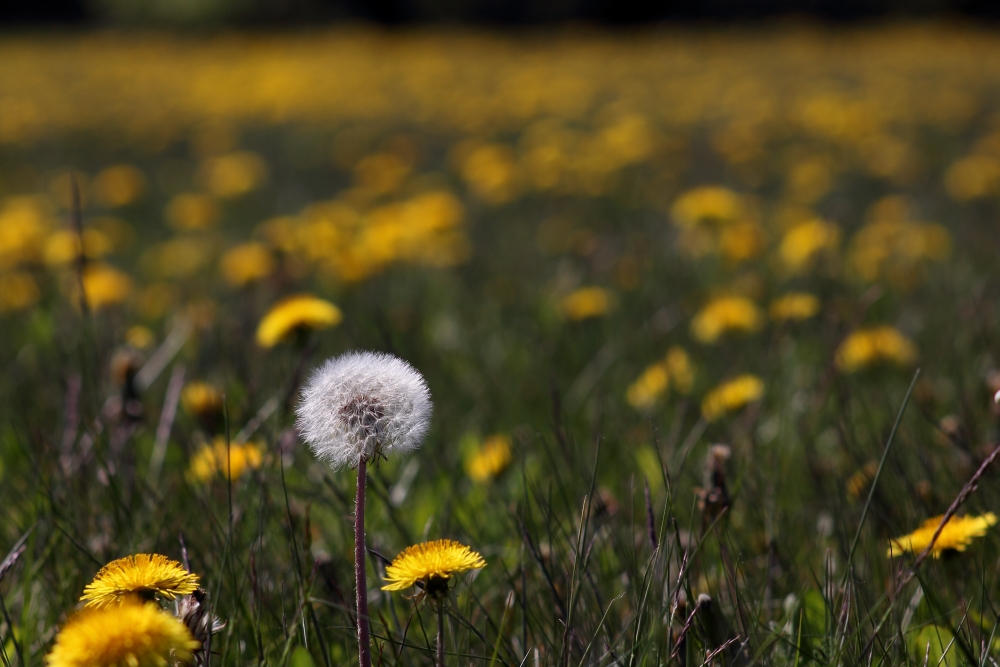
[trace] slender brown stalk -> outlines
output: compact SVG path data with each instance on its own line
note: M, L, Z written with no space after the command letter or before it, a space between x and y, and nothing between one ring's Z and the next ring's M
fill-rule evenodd
M444 614L443 609L444 595L439 595L437 601L437 626L436 649L436 667L444 667Z
M371 667L370 647L369 620L367 594L365 536L364 526L365 504L366 469L366 460L362 458L358 467L355 521L355 563L357 618L358 630L360 667Z

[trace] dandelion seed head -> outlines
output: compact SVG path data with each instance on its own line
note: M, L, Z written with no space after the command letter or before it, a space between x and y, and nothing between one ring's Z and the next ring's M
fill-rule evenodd
M360 462L395 453L412 451L419 446L429 427L432 408L429 390L423 377L407 362L388 354L367 352L350 352L327 361L315 371L303 389L301 399L296 409L298 428L316 456L336 469L357 466Z

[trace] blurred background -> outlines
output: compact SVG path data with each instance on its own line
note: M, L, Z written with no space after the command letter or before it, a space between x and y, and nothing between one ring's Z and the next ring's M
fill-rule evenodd
M572 22L627 24L662 21L728 21L792 16L837 21L895 17L926 17L957 16L996 19L1000 14L996 3L985 0L706 0L702 2L669 1L652 3L635 0L546 0L541 2L489 0L151 0L142 3L125 0L40 0L29 3L7 2L0 6L0 22L17 23L208 27L232 26L303 25L326 21L365 20L392 25L442 22L520 26Z
M181 530L230 620L247 588L222 578L229 559L251 553L265 593L253 602L272 618L232 620L225 663L246 664L239 632L264 627L259 653L282 665L290 646L282 615L293 617L288 543L322 566L334 600L350 583L350 471L331 473L297 440L292 409L299 381L318 360L357 348L394 352L422 371L435 399L435 421L423 450L374 470L370 538L387 555L422 537L457 536L482 550L495 584L483 598L493 620L506 618L508 589L534 605L552 581L524 564L535 546L560 563L562 586L576 577L570 544L582 496L598 493L602 567L581 636L597 636L606 603L643 576L631 555L650 541L641 517L667 502L667 469L685 530L706 531L724 509L762 620L796 638L797 595L811 592L820 629L828 607L816 583L847 557L863 510L869 518L857 552L860 596L875 609L893 574L886 541L941 513L1000 437L1000 291L996 271L1000 243L1000 39L996 3L968 0L663 2L653 8L634 0L330 0L40 0L0 4L0 504L12 519L0 525L0 542L11 545L36 522L33 570L48 583L18 578L24 644L40 654L98 563L143 549L175 554ZM957 625L969 590L995 581L996 536L978 556L932 579ZM719 547L691 570L692 593L707 591L735 615ZM323 297L326 321L288 320L270 337L257 328L301 292ZM548 665L564 632L547 608L523 628L511 655L546 645ZM917 366L922 372L876 493L867 501L883 446ZM339 627L332 664L351 654L351 630L342 605L325 610L316 627ZM559 538L531 536L534 510L563 521ZM966 506L970 514L997 507L998 486L984 484ZM225 467L229 435L246 461ZM626 607L608 625L633 623ZM911 653L925 656L922 635Z

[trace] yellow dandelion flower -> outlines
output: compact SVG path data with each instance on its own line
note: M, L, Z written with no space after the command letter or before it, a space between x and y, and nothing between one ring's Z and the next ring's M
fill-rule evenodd
M211 158L204 161L201 168L201 176L208 191L219 198L231 198L243 195L259 187L268 175L267 164L260 155L246 150Z
M0 206L0 268L12 267L20 263L38 259L44 246L48 231L53 226L52 213L46 201L39 197L18 196L6 198Z
M472 148L461 161L460 174L475 194L484 201L491 204L503 204L513 199L516 195L516 160L513 150L509 147L497 144L488 144Z
M691 327L692 335L701 342L709 344L716 342L725 332L733 331L752 332L760 328L763 319L759 309L752 301L743 297L733 296L727 296L714 299L704 306L696 315L692 321Z
M95 199L101 204L108 207L119 207L133 203L143 195L147 188L146 178L141 170L134 166L126 164L122 164L109 167L98 173L92 184Z
M132 286L132 281L127 275L108 265L102 264L91 264L86 267L82 277L83 289L88 306L94 310L98 310L108 306L122 303L128 296Z
M772 302L769 311L771 319L777 322L806 320L816 315L820 309L820 300L812 294L801 292L792 292L784 295Z
M950 254L952 243L950 234L947 229L934 223L919 222L893 218L876 220L864 226L852 237L848 253L848 262L854 273L865 281L872 282L884 277L905 287L912 283L917 270L925 260L942 261Z
M128 345L139 350L146 350L152 347L155 342L155 337L152 331L147 327L140 325L135 325L128 328L125 333L125 340Z
M221 216L221 210L216 200L207 195L191 193L185 193L174 196L168 203L165 212L165 216L169 224L174 228L180 230L206 229L215 225Z
M223 401L222 393L214 386L205 382L193 382L186 385L181 394L181 402L185 410L191 415L200 417L217 414L222 411Z
M192 235L188 236L177 236L161 243L150 246L140 255L139 265L143 271L151 277L159 279L170 278L192 278L197 276L213 259L217 251L214 241L207 236Z
M391 193L398 190L412 170L412 165L409 160L390 152L383 152L370 155L363 158L354 166L353 173L355 182L362 188L381 194Z
M46 240L43 255L45 263L51 266L63 265L77 260L80 254L80 237L75 231L64 229L52 233ZM101 257L109 253L113 247L113 242L105 233L97 229L88 228L83 231L83 246L86 258L93 259Z
M46 657L47 667L164 667L169 664L188 664L192 660L193 652L201 646L182 621L153 604L126 603L121 605L99 609L86 609L72 616L57 636L52 650Z
M735 223L727 226L720 231L718 248L723 257L733 263L738 263L755 257L764 249L766 240L763 230L757 222L749 220Z
M869 461L861 468L852 474L846 483L847 492L850 498L856 500L860 498L877 472L878 465L878 461Z
M887 325L854 331L840 345L835 354L835 363L841 371L851 373L883 360L906 366L913 362L918 354L914 343L897 330Z
M823 250L834 249L838 246L840 239L840 230L836 225L817 219L813 219L799 224L788 230L782 239L778 249L779 256L786 267L794 273L801 272L808 268L815 256Z
M487 565L480 554L453 540L441 539L408 547L396 557L386 569L386 585L381 589L390 591L403 590L420 582L427 593L434 595L447 591L447 582L453 575L470 570L483 568Z
M1000 189L1000 160L988 155L970 155L959 160L951 165L946 172L944 178L945 187L951 198L957 201L966 201L996 194Z
M37 283L31 274L23 271L15 271L8 273L0 273L0 313L23 309L33 305L40 299L41 293Z
M944 550L965 551L973 538L984 536L988 528L998 523L995 513L989 512L980 516L953 517L946 523L931 550L931 555L938 559ZM916 531L904 536L891 539L887 556L891 557L907 552L918 554L927 548L943 517L943 515L927 519Z
M668 371L673 384L679 393L686 395L690 392L694 381L694 366L689 356L683 348L675 345L669 349L664 362L665 366Z
M599 287L586 287L575 290L563 298L560 303L561 311L567 319L576 321L604 315L609 311L612 305L612 295L610 291Z
M136 554L110 562L99 570L93 581L85 587L84 592L80 599L89 607L107 607L131 597L150 598L158 594L168 599L189 594L197 590L199 575L187 572L179 562L171 560L159 554Z
M704 222L725 223L731 222L742 215L744 207L742 198L734 192L721 186L703 186L685 192L674 203L671 210L672 219L677 226L684 228L690 228Z
M257 342L261 347L270 348L299 330L314 329L323 329L335 326L342 320L342 314L339 308L328 301L306 294L286 298L271 308L262 319L257 330Z
M647 367L644 371L627 389L626 398L627 402L634 408L641 411L646 411L652 408L660 398L664 396L669 388L669 372L665 362L660 362Z
M220 436L215 438L212 444L204 446L196 452L192 458L188 472L188 476L190 480L203 483L211 481L217 475L227 476L233 480L239 479L246 471L260 468L263 462L263 448L255 443L230 443L228 449L224 438Z
M512 460L511 443L510 437L505 434L495 434L485 438L480 446L467 461L465 467L467 473L471 479L477 482L483 482L496 477L504 471Z
M764 385L761 379L754 375L746 374L728 381L711 390L704 398L701 405L703 417L707 420L712 422L727 413L738 409L761 398L764 392Z
M232 248L222 255L220 259L220 270L225 281L230 285L236 287L242 287L268 276L274 271L275 263L269 250L263 243L250 242Z

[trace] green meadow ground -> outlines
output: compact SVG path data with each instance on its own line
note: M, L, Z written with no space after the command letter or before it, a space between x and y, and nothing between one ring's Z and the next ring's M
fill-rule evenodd
M447 604L446 663L475 665L992 664L1000 653L998 528L922 564L908 582L915 554L887 558L888 542L943 514L998 443L1000 367L997 206L1000 195L1000 38L962 27L903 26L827 32L812 28L541 35L377 33L362 29L280 36L48 35L0 37L0 89L0 557L0 655L3 665L39 665L99 567L133 552L187 556L226 626L212 641L213 665L357 665L353 609L353 474L319 464L293 430L297 383L321 360L355 348L391 352L411 362L426 378L435 404L432 427L421 450L370 469L367 523L373 660L386 665L432 665L436 622L431 605L380 591L385 559L420 541L451 537L481 553L488 565L457 579ZM264 349L254 340L259 321L281 297L307 291L337 304L343 322ZM197 475L191 465L206 442L242 434L262 453L241 475ZM183 385L207 381L225 395L222 413L207 419L177 401ZM743 374L759 379L763 395L731 398L717 416L702 404L714 387ZM996 473L990 468L957 513L979 516L1000 507ZM469 475L480 444L491 435L507 436L511 457L484 476ZM807 294L818 307L784 319L771 305L787 293ZM875 327L899 337L847 356L852 334ZM720 296L736 297L750 314L708 314L704 308ZM689 383L662 364L675 347L689 359ZM70 182L81 189L81 227L74 226ZM721 329L718 337L699 334L699 316Z

